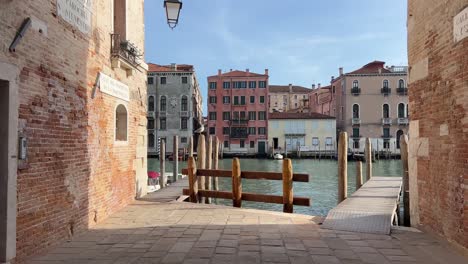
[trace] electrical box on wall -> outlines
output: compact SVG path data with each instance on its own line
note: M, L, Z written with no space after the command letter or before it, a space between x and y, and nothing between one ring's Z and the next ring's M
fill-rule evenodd
M19 153L18 155L20 160L26 160L27 154L27 139L24 137L20 137L19 140L19 146L18 151L19 149Z

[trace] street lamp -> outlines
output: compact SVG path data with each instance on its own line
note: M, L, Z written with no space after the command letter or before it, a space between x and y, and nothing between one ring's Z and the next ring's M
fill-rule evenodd
M165 0L164 3L164 7L166 8L167 22L170 28L173 29L177 26L179 18L180 11L182 8L182 4L183 3L178 0Z

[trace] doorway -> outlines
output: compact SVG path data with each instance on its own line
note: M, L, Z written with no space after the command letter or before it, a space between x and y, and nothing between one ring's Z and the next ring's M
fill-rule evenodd
M266 152L266 145L264 141L258 141L258 154L260 155L264 155Z
M273 149L275 150L279 148L278 142L278 138L273 138Z
M396 148L399 149L400 149L400 138L403 134L403 131L402 130L398 130L396 134Z

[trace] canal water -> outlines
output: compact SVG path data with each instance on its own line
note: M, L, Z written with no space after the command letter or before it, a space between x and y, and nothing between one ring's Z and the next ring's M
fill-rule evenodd
M298 206L294 206L294 212L296 213L319 216L325 216L337 203L337 188L338 183L337 164L337 160L325 160L298 159L292 160L294 173L308 173L310 176L308 183L298 182L294 182L294 196L307 197L311 199L311 207ZM242 191L252 193L282 195L282 181L262 180L256 180L242 179ZM241 170L248 171L257 171L282 172L282 160L256 159L240 159ZM402 176L401 160L380 160L373 163L374 176ZM282 205L242 201L242 207L276 211L282 211ZM348 167L348 195L351 195L355 190L356 163L349 160ZM231 180L228 178L219 178L219 186L220 190L231 191ZM219 160L219 169L231 170L232 166L232 159ZM159 171L159 160L155 159L149 159L148 164L148 170ZM232 206L232 200L218 199L215 203ZM172 172L172 162L166 160L166 168L167 172ZM187 166L186 162L179 162L179 171ZM366 179L365 163L363 163L363 179Z

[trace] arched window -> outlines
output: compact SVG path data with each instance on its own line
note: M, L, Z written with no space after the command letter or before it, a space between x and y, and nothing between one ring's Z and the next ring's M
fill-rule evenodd
M354 104L353 107L353 118L360 118L360 111L359 106L358 104Z
M359 82L356 80L353 81L353 86L352 87L354 88L358 88L359 86Z
M148 111L154 111L155 107L154 106L154 96L149 96L148 101Z
M405 104L403 103L399 103L398 106L398 118L404 118L405 116Z
M187 110L188 108L188 103L187 96L183 96L181 100L181 111L189 111Z
M405 83L403 79L400 79L398 83L398 88L405 88Z
M384 104L383 107L383 118L389 118L389 106L388 104Z
M149 133L148 136L148 147L150 148L154 148L155 146L155 140L154 133Z
M118 141L127 141L127 118L128 120L127 114L127 110L124 105L120 104L121 105L118 105L116 109L115 126L115 140Z
M388 88L389 86L389 81L388 80L384 80L383 83L383 88Z
M400 138L403 134L403 131L402 130L398 130L396 134L396 148L399 149L400 149Z
M166 96L161 96L160 103L160 111L166 111Z

